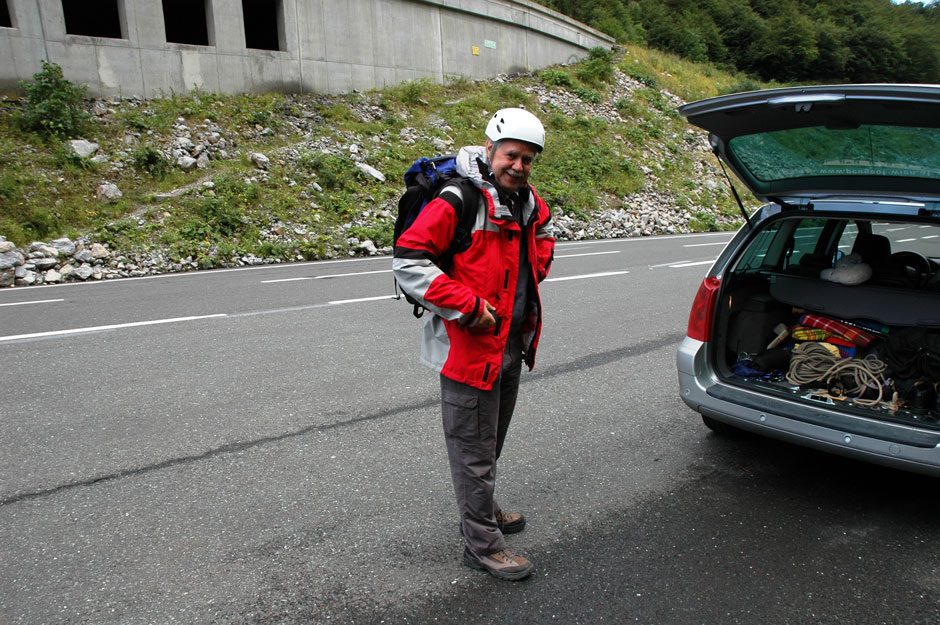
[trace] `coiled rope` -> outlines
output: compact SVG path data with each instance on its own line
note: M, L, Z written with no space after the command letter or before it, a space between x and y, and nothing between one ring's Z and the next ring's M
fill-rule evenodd
M846 375L851 376L855 384L853 388L844 388L845 394L856 396L855 401L858 405L871 406L879 404L883 399L885 382L883 375L887 365L872 355L868 355L864 359L850 358L843 358L836 356L820 343L806 342L800 344L793 350L789 369L786 378L793 385L800 386L820 381L825 382L828 387L835 377L840 383ZM861 394L871 387L879 389L877 399L861 399Z

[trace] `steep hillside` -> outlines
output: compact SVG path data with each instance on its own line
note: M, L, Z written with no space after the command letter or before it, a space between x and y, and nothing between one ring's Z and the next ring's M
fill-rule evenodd
M552 207L559 239L631 236L735 228L740 216L702 136L674 112L682 102L731 90L740 78L633 46L614 57L599 50L577 65L481 82L457 80L444 87L420 81L385 90L338 97L270 95L233 97L204 93L147 101L131 96L83 103L91 118L72 141L21 130L24 102L4 98L0 112L0 285L19 285L154 274L171 271L388 253L403 171L418 157L454 152L462 145L480 143L488 113L505 106L524 106L539 115L548 129L547 147L536 163L531 180Z

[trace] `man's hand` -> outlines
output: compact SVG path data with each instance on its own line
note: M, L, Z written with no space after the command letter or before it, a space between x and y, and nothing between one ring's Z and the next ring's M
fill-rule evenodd
M495 313L496 308L484 299L484 306L482 311L473 324L474 327L484 329L495 327L496 323Z

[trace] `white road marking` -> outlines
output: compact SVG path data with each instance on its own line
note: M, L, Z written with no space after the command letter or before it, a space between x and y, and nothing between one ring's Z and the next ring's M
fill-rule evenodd
M628 274L630 271L616 271L614 272L607 272L565 277L553 278L544 279L544 282L552 282L574 280L594 278Z
M314 277L305 276L307 277L302 277L282 279L271 280L261 281L262 284L280 283L287 282L300 281L313 280Z
M310 276L293 278L269 280L263 281L260 283L264 284L308 280L313 280L334 278L347 277L384 273L392 273L391 269L386 270L377 270L373 271L357 272L338 274L331 274L316 276Z
M364 302L384 300L391 299L399 299L394 295L389 295L385 296L382 296L342 300L329 301L328 304L333 305L338 305Z
M726 242L713 242L711 243L688 244L682 246L687 248L692 247L714 246L721 245L726 245Z
M559 255L554 256L555 259L566 258L580 257L591 256L603 255L614 254L619 254L622 252L618 251L594 252L577 254Z
M17 335L13 335L0 337L0 342L68 335L90 333L117 329L174 323L191 321L215 318L226 317L226 314L215 314L211 315L194 316L118 324L51 331Z
M682 268L696 266L713 264L716 261L712 260L708 260L706 261L702 261L685 263L669 265L672 268Z
M905 239L897 240L896 243L902 243L915 241L918 239L914 238L907 238L909 239Z
M20 302L8 303L0 304L0 307L9 306L16 306L47 303L61 302L65 299L49 299L47 300L40 300Z

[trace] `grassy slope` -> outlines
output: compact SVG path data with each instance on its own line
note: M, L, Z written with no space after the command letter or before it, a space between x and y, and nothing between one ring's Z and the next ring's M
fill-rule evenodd
M538 113L547 126L549 142L534 171L533 182L555 210L587 220L598 210L616 208L649 185L643 172L655 167L659 173L655 190L675 196L678 206L695 214L694 229L716 227L715 213L733 217L738 211L724 191L708 195L702 208L688 143L696 136L674 111L675 96L686 102L724 92L743 82L739 77L655 51L630 46L613 62L598 59L518 77L476 82L459 79L444 87L418 81L379 91L335 97L264 95L223 96L199 92L150 102L125 99L102 103L111 109L97 116L83 136L100 144L110 161L98 165L70 154L65 143L21 132L13 120L20 101L3 99L0 116L0 234L22 247L35 240L84 236L123 250L161 249L170 259L195 258L202 266L214 266L245 254L284 259L325 257L342 251L346 237L370 238L380 247L389 243L402 174L415 158L453 150L462 145L480 143L486 112L505 106L524 106ZM206 133L210 126L221 131L230 159L214 158L207 169L184 172L167 161L175 135ZM116 183L125 195L113 203L97 202L94 191L104 181ZM353 151L388 177L383 184L359 172L350 156ZM192 192L162 202L154 199L156 194L203 182ZM272 158L268 171L258 170L247 156L257 150ZM635 88L625 93L622 88L624 73ZM598 111L617 111L619 121Z

